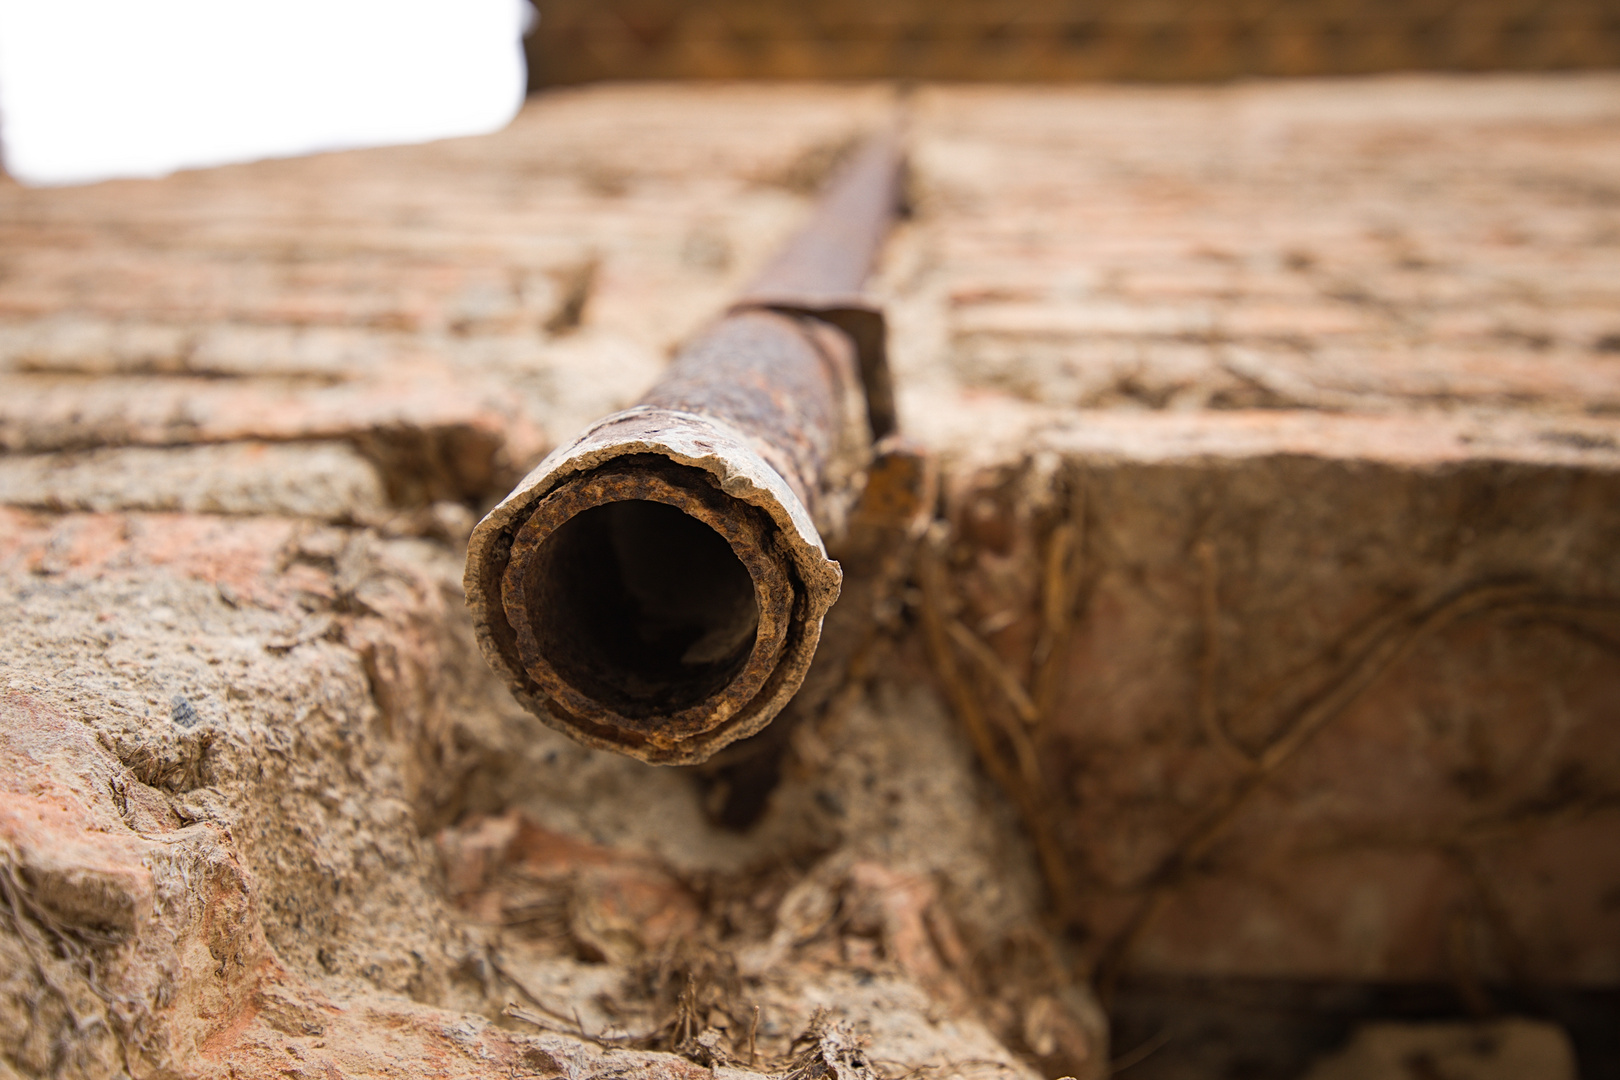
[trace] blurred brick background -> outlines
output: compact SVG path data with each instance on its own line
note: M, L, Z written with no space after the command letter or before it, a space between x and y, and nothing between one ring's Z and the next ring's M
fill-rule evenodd
M536 0L542 17L528 45L532 87L624 78L891 78L1023 81L1118 79L1156 81L1211 80L1244 76L1353 74L1398 71L1562 70L1613 66L1620 62L1620 5L1614 0L997 0L834 0L814 4L776 0Z

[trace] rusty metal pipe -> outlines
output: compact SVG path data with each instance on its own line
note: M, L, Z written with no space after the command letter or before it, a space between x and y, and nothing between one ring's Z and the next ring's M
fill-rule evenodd
M639 405L603 419L551 455L476 527L470 540L465 586L483 653L523 705L546 723L583 742L658 763L695 763L765 726L797 691L815 653L824 616L840 592L841 570L827 555L822 534L839 534L876 439L894 426L880 316L858 293L897 209L900 155L894 132L871 139L832 182L808 222L729 312L688 344Z

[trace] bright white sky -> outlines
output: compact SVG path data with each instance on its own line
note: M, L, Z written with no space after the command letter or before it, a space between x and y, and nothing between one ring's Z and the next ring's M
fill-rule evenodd
M514 116L522 100L526 76L520 38L533 11L527 0L0 0L0 141L7 173L28 184L70 184L115 177L162 175L176 169L342 148L413 142L499 130Z

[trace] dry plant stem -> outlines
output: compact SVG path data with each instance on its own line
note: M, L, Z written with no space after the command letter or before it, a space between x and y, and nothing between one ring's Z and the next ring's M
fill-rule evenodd
M648 1036L634 1036L614 1037L591 1034L585 1031L576 1013L569 1022L559 1022L546 1015L540 1014L510 1002L502 1011L503 1015L526 1022L545 1031L578 1038L604 1048L623 1048L640 1047L648 1041Z
M1063 650L1072 632L1082 581L1079 565L1085 498L1082 490L1075 513L1052 528L1042 562L1039 631L1032 658L1034 692L1028 691L995 651L948 610L950 591L946 582L943 553L948 534L942 523L921 544L919 559L924 631L934 666L984 768L1012 800L1032 839L1054 909L1061 920L1072 915L1072 890L1062 847L1052 827L1051 800L1032 735L1052 712L1062 670ZM959 669L953 645L975 663L999 692L1014 716L1010 722L1001 722L998 712L980 701L971 680ZM1005 761L991 727L1003 734L1016 761Z
M1195 551L1202 568L1201 608L1203 645L1200 657L1198 715L1205 737L1220 754L1241 770L1252 768L1255 762L1232 741L1218 715L1216 701L1216 683L1219 661L1219 609L1217 552L1212 541L1204 539L1197 544Z
M947 629L945 570L942 549L946 542L942 526L936 526L919 548L918 569L921 588L921 611L925 640L935 667L952 705L967 731L981 762L994 780L1019 802L1017 778L1005 763L996 747L987 721L974 693L956 664Z
M1454 909L1445 922L1445 956L1451 983L1469 1012L1478 1017L1488 1017L1493 1011L1491 999L1469 957L1468 937L1469 923L1464 911Z
M1487 843L1497 843L1521 839L1529 832L1585 819L1595 813L1620 808L1620 797L1609 796L1592 798L1532 809L1514 809L1462 823L1442 833L1421 829L1375 829L1336 837L1332 841L1309 845L1298 850L1310 854L1326 854L1361 848L1426 850L1449 845L1461 845L1460 850Z
M1033 654L1034 676L1033 698L1036 706L1037 723L1044 722L1054 709L1063 671L1066 645L1073 629L1083 581L1081 561L1084 541L1085 491L1083 487L1079 491L1071 515L1053 528L1047 546L1042 584L1042 616L1040 632Z
M35 930L30 914L43 914L29 904L29 915L24 912L25 901L22 886L10 865L0 866L0 899L4 899L6 912L42 983L57 996L76 1031L83 1031L86 1025L74 1009L72 999L55 981L37 951L46 944ZM65 951L73 955L70 945ZM53 928L53 933L60 936Z
M1347 673L1313 705L1305 709L1285 731L1263 751L1255 768L1264 775L1272 772L1307 743L1325 724L1338 715L1375 680L1396 663L1407 656L1419 642L1463 616L1473 612L1531 599L1539 591L1530 586L1487 584L1464 589L1419 618L1405 633L1389 633L1374 641L1368 649L1353 659Z
M1509 907L1496 886L1496 881L1481 863L1477 852L1459 844L1448 846L1449 852L1462 866L1474 888L1484 914L1503 952L1504 961L1513 980L1522 987L1529 986L1527 949L1523 939L1513 927Z
M947 631L953 641L981 663L991 675L992 681L1008 698L1018 716L1010 722L1002 722L995 711L987 709L987 714L1007 739L1013 750L1024 791L1044 794L1044 782L1034 744L1027 729L1037 721L1033 705L1024 689L990 648L955 618L947 620Z
M1361 657L1412 619L1415 608L1410 602L1394 604L1366 624L1352 627L1343 636L1296 669L1279 677L1261 691L1229 720L1223 720L1216 714L1216 727L1225 732L1261 727L1260 721L1268 715L1282 715L1306 706L1340 681ZM1266 747L1250 748L1236 746L1248 762L1245 772L1257 767Z
M60 1001L76 1035L106 1024L102 1018L80 1016L69 993L52 976L40 953L49 951L50 944L40 930L45 932L65 959L83 966L89 990L116 1016L120 1010L127 1013L138 1002L112 993L102 983L93 954L36 902L9 862L0 863L0 908L6 912L40 980ZM112 1031L126 1074L130 1072L129 1051L124 1038ZM113 938L81 930L76 933L99 945L114 944ZM30 1007L37 1021L39 1003L31 1002Z
M901 1072L890 1074L882 1074L885 1080L911 1080L947 1072L958 1076L966 1074L967 1070L975 1068L983 1068L993 1070L999 1074L1012 1073L1019 1076L1023 1074L1005 1062L989 1059L978 1058L941 1065L928 1065L916 1066ZM873 1065L896 1065L900 1063L885 1059L873 1059ZM1066 1077L1059 1080L1074 1080Z
M1131 1050L1115 1059L1109 1063L1109 1075L1116 1074L1132 1067L1147 1059L1170 1042L1173 1036L1170 1027L1166 1028Z
M956 661L949 628L952 617L947 614L947 590L943 550L947 541L946 525L936 524L919 546L918 564L924 637L936 672L958 719L962 723L980 761L992 779L1011 798L1031 838L1053 907L1060 918L1067 918L1072 910L1072 897L1064 853L1051 827L1052 819L1037 761L1031 760L1027 770L1017 771L1005 761L995 741L986 713Z
M1035 726L1040 718L1035 702L995 651L957 619L952 618L947 621L947 629L954 642L983 669L1021 721L1028 726Z
M492 956L491 965L496 974L512 986L542 1012L559 1023L577 1022L577 1018L561 1012L549 1005L524 982ZM536 1024L532 1013L516 1017ZM513 1004L508 1006L508 1015L518 1015L509 1011L522 1008ZM571 1033L565 1029L564 1033Z
M1194 867L1205 858L1247 801L1268 779L1384 674L1412 653L1418 644L1459 620L1472 615L1513 612L1558 614L1620 611L1620 602L1603 598L1568 598L1551 596L1533 584L1485 582L1463 587L1428 608L1412 607L1379 621L1373 631L1359 635L1364 643L1310 693L1298 713L1265 748L1231 790L1207 809L1194 829L1149 878L1149 892L1099 964L1099 987L1105 998L1111 993L1132 949ZM1472 874L1477 886L1484 880L1478 873Z

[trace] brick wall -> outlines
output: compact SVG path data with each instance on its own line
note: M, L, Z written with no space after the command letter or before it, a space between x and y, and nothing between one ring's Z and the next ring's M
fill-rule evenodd
M1153 4L1115 0L977 0L790 3L783 0L706 0L694 4L663 0L537 0L543 17L529 44L532 86L564 84L603 79L686 78L887 78L977 80L1215 80L1257 75L1328 75L1410 70L1551 70L1613 66L1620 62L1620 7L1611 0L1493 0L1459 3L1450 0L1252 3L1241 0L1167 0Z
M1072 974L1440 984L1489 1009L1508 986L1613 987L1620 967L1616 725L1620 523L1620 80L1587 74L1291 82L1220 88L1021 87L611 86L540 94L506 132L482 138L54 190L0 183L0 566L4 606L0 869L38 885L42 914L0 923L0 1048L46 1073L72 1016L102 1016L76 1067L128 1059L208 1076L250 1056L263 1076L303 1053L313 1071L366 1072L458 1054L458 1076L542 1074L606 1051L570 1034L621 1022L601 1001L647 944L612 895L702 895L740 955L814 978L766 999L761 1045L786 1049L818 1001L855 1002L908 1069L949 1038L959 1059L1096 1076L1103 1052ZM746 837L711 828L691 778L566 744L519 710L474 655L459 592L460 545L473 518L549 446L638 395L800 218L830 161L905 100L915 213L896 230L873 288L889 307L902 427L943 464L942 513L865 683L799 737L767 817ZM524 988L566 1018L539 1036L501 1012ZM513 921L490 928L447 892L439 852L470 879L467 903ZM602 871L569 893L546 844ZM689 1075L691 1064L660 1055L639 1076Z

